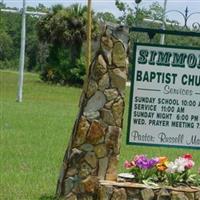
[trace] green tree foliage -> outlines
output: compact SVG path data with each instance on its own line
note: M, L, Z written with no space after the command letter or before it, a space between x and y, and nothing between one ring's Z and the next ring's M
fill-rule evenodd
M118 20L112 13L108 12L98 12L96 15L97 20L103 23L109 22L113 23L117 23L118 21Z
M42 71L42 79L48 81L65 84L68 83L82 83L85 72L85 61L84 56L86 34L87 12L87 7L83 7L77 4L65 8L61 5L57 5L51 8L47 8L42 4L37 5L39 6L33 7L27 6L27 11L42 12L48 13L45 17L40 17L27 14L27 18L26 23L27 27L26 36L26 52L25 69L31 71ZM114 23L119 23L131 27L133 26L161 28L160 24L144 22L143 18L149 18L155 20L161 20L164 12L162 6L156 2L151 4L149 8L145 8L136 3L131 5L126 3L122 0L116 0L116 6L121 11L122 15L118 18L109 12L100 12L96 14L93 11L93 24L92 28L93 38L97 38L98 34L98 26L96 20L100 24L109 22ZM20 49L21 27L21 17L20 13L9 13L0 11L0 68L7 68L18 69ZM174 36L166 35L165 40L166 44L174 45L193 46L200 46L200 39L193 37ZM139 33L131 32L130 37L132 42L149 42L149 36L145 33ZM154 38L152 42L156 43L160 43L160 36L158 33ZM9 8L4 4L0 3L0 8ZM173 29L168 24L166 29ZM168 23L173 21L167 19ZM132 56L132 52L130 50L130 57ZM10 8L14 10L18 8Z
M138 4L134 4L136 5L132 7L120 0L116 0L115 3L116 7L122 12L122 16L120 17L119 18L122 24L126 25L130 27L134 26L150 28L156 28L160 29L161 28L161 24L154 23L153 21L156 20L162 20L162 18L164 14L164 10L162 6L157 2L153 2L149 7L148 9L142 7ZM188 46L198 46L199 42L198 38L192 37L169 36L167 34L166 39L166 41L165 39L166 44L171 44ZM131 37L133 42L137 41L144 42L149 42L149 40L148 35L141 33L140 34L136 33L131 33ZM155 43L159 43L160 41L160 35L156 35L154 38L153 42ZM166 21L173 24L176 20L171 20L167 18ZM166 25L167 29L169 29L173 30L173 26L169 25ZM153 22L146 22L145 23L144 18L153 20L151 21ZM183 30L183 29L180 24L179 30Z
M158 2L154 2L150 5L149 9L149 13L148 17L154 20L162 20L162 18L164 14L164 9Z
M14 54L15 52L13 48L13 42L10 36L4 31L0 30L0 69L11 68L12 68L13 64L15 64L15 60L12 59L15 54Z
M83 43L86 39L87 12L87 7L79 5L80 4L75 4L71 6L63 9L63 6L59 5L54 6L49 14L40 20L38 24L38 35L41 42L47 43L51 45L50 50L50 54L48 60L48 66L44 68L44 70L42 73L42 80L48 80L53 82L68 83L83 83L83 77L85 73L85 68L83 60L81 56L82 52ZM96 28L95 24L93 24L93 32L95 32Z
M31 15L27 15L27 24L26 29L27 33L26 40L26 69L29 71L34 71L36 69L37 65L37 57L39 52L38 51L39 42L37 34L36 26L38 19L37 17Z
M1 31L3 32L0 32L0 60L4 61L11 58L13 54L13 51L12 46L13 46L11 37L5 32Z
M30 11L40 12L47 13L49 12L49 8L45 7L43 4L39 3L38 6L34 7L31 6L27 6L27 10Z
M138 4L136 4L132 7L128 4L120 0L116 0L115 3L116 7L122 12L122 15L123 16L119 17L120 23L126 25L130 27L137 26L135 27L155 28L160 29L162 25L163 24L160 24L154 23L154 20L162 20L163 14L164 14L164 10L162 6L157 2L152 3L149 7L148 9L142 7ZM192 37L179 36L173 35L174 36L169 35L165 35L165 44L173 45L190 46L200 46L200 41L198 38ZM149 43L150 42L148 34L144 33L131 32L130 34L130 38L132 43L137 42ZM159 44L161 35L157 34L157 36L156 34L151 42ZM130 61L129 74L132 74L131 73L132 67L131 69L132 57L133 53L131 47L130 52ZM173 26L167 25L166 28L169 29L173 30ZM153 21L151 22L146 22L144 21L145 17L146 19L150 19ZM165 20L170 23L174 23L175 22L169 19ZM181 28L180 26L179 29Z
M15 22L12 17L12 21L10 24L9 21L11 18L10 14L9 13L5 13L1 11L0 12L0 69L11 68L15 68L13 67L17 62L17 58L16 56L18 51L17 48L18 42L17 44L17 39L18 37L16 32L15 31L18 27L18 18L13 12L13 14L15 18ZM5 5L1 3L0 6L0 8L6 8L6 6Z
M126 25L130 27L134 25L132 24L137 24L141 23L144 17L148 15L149 15L149 11L147 9L143 8L139 8L138 4L135 4L135 6L133 8L129 6L130 5L119 0L116 0L115 3L116 7L122 12L122 16L119 17L120 23Z
M1 39L0 46L1 50L0 51L1 55L0 56L0 68L7 68L18 69L19 61L20 48L21 32L21 14L19 13L2 12L0 10L0 41ZM26 26L26 46L25 65L25 69L29 71L39 69L37 61L38 54L40 53L39 50L39 43L36 28L36 24L39 18L37 16L27 15ZM46 10L44 6L40 3L36 8L32 7L27 7L28 12L29 11L38 11L42 12ZM1 9L2 8L7 8L5 4L0 4ZM9 8L11 9L17 9L15 8Z
M60 5L56 5L50 9L41 4L36 7L27 6L27 11L38 12L45 12L48 14L43 17L27 14L26 27L26 40L25 63L25 69L29 71L43 71L43 79L53 80L51 82L59 82L63 84L70 83L83 83L83 77L85 74L85 60L83 57L83 44L86 39L87 8L88 7L83 7L77 4L66 8ZM19 63L21 32L21 14L19 13L0 12L0 64L0 68L7 68L18 69ZM92 32L93 30L93 38L97 37L97 24L93 23ZM4 8L8 9L5 4L0 3L0 8ZM13 10L17 8L9 8Z
M80 5L76 4L69 8L65 9L60 5L54 6L51 13L49 14L45 17L40 20L38 24L38 31L39 39L42 41L47 42L54 45L56 47L67 47L71 49L71 63L75 65L76 58L79 59L81 54L81 50L83 42L86 38L86 33L85 29L86 25L86 11L87 11L86 7L81 7Z

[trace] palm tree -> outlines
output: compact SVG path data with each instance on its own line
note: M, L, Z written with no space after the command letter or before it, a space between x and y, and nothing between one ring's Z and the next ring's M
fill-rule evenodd
M83 42L85 39L86 41L86 37L87 13L87 8L86 6L82 7L78 4L74 4L69 10L69 16L67 21L68 25L68 31L67 29L68 34L66 34L70 37L66 38L66 43L70 44L71 48L71 58L72 64L74 64L76 60L80 58Z
M82 7L82 6L78 4L76 4L64 9L62 6L58 5L53 7L52 12L47 15L39 21L38 26L38 34L41 41L46 42L52 44L56 47L65 47L70 49L71 55L71 64L74 65L76 64L76 60L80 58L83 43L86 38L86 34L87 12L87 8L86 6Z

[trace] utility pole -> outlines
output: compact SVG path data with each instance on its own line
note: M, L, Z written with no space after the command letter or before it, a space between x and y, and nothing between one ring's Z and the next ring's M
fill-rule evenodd
M86 55L87 59L87 71L88 73L88 69L90 65L91 61L91 31L92 27L91 29L92 23L91 8L92 0L88 0L88 9L87 16L88 20L87 31L87 57Z
M165 27L166 21L166 14L167 0L164 0L164 6L162 20L162 30L165 30L167 28ZM160 44L162 44L162 46L165 42L165 36L166 35L162 34L160 40Z
M25 54L25 50L26 32L26 14L28 14L36 16L43 16L47 14L48 13L38 12L26 11L26 0L23 0L22 16L21 33L21 43L20 52L19 69L19 77L18 84L17 99L15 99L19 102L22 102L23 91L23 87L24 71ZM20 13L20 11L19 10L5 9L1 9L2 12L15 13ZM2 0L2 4L3 2L3 0Z
M19 78L18 87L17 100L18 102L22 102L23 88L24 71L24 67L25 53L25 48L26 32L26 0L23 0L23 4L22 17L22 21L21 38L21 46L20 53L19 70Z

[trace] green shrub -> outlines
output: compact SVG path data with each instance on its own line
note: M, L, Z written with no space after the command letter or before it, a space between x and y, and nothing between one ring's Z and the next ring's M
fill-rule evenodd
M83 83L85 72L86 72L85 67L85 63L83 58L77 60L75 64L75 65L70 64L69 59L59 58L60 59L54 58L53 62L50 61L46 66L43 66L43 69L40 75L40 76L43 81L55 84L59 84L58 83L62 85L70 84L77 85L82 85Z
M1 61L0 59L0 69L10 69L17 70L19 65L19 60L18 59L15 59L11 60L7 60Z

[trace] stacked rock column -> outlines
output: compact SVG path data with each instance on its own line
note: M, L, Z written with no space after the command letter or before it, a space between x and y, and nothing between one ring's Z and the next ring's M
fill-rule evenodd
M89 69L87 80L83 90L80 102L80 111L76 121L74 127L68 148L65 155L57 187L57 195L62 196L66 199L92 199L97 199L97 192L99 185L99 179L113 180L117 180L117 166L119 157L121 132L123 121L124 105L124 93L126 84L128 59L127 55L128 41L128 31L123 27L107 27L100 40L100 47Z

